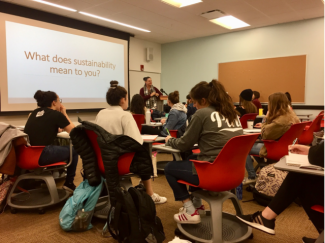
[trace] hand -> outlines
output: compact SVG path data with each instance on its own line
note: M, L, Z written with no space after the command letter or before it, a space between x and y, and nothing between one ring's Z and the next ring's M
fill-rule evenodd
M65 115L66 115L66 109L61 103L60 105L60 112Z
M154 92L150 94L151 97L157 94L155 93L157 92Z
M262 127L262 123L257 123L257 125L256 123L254 127L257 128L261 128Z
M155 93L155 96L158 97L159 97L159 93Z
M171 136L167 136L165 139L166 144L170 138L173 138Z
M161 119L160 123L161 122L163 124L165 124L166 120L167 119Z
M308 155L310 147L303 145L289 145L288 148L291 153L297 154Z

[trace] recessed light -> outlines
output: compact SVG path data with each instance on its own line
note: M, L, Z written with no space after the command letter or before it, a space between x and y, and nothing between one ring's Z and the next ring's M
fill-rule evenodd
M201 0L160 0L163 2L174 6L179 8L195 4L203 1Z
M151 31L144 29L140 28L130 25L119 22L105 18L95 15L84 12L80 12L79 10L79 13L87 16L95 18L109 22L121 25L127 27L135 29L146 32L151 32Z
M210 21L223 27L229 29L234 29L241 28L245 27L250 26L250 25L230 15L228 16L226 16L215 19L210 20Z
M63 9L74 12L77 12L77 10L63 6L56 4L48 2L41 0L35 0L33 1L49 5L55 7Z

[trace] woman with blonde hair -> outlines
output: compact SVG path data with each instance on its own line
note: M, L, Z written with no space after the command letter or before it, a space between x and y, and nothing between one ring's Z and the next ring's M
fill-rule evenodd
M291 125L301 122L296 115L289 107L289 102L285 94L280 92L278 92L270 95L268 99L268 104L269 110L267 114L264 122L256 124L256 127L261 127L261 135L262 139L269 140L275 140L279 139L282 135L290 129ZM253 166L253 162L249 154L246 161L246 169L248 173L248 179L244 183L246 184L254 181L256 177L256 174ZM266 148L263 143L255 143L252 149L251 148L250 154L259 154L260 157L263 158L267 156L267 152Z

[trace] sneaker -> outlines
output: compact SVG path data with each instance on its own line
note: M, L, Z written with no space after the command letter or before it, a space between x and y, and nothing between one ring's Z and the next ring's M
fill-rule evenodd
M181 207L183 208L180 208L179 213L174 215L174 219L177 223L184 224L199 224L201 221L200 214L199 216L198 210L194 210L196 211L192 214L191 215L186 212L186 208L185 207Z
M271 220L268 220L263 217L261 211L258 211L251 215L244 215L236 216L237 218L246 224L250 226L265 232L271 234L275 234L274 227L275 229L275 219Z
M245 177L242 183L244 185L251 184L256 182L256 178L253 178Z
M198 208L195 209L198 211L199 215L206 215L205 207L206 206L202 205Z
M167 202L167 198L166 197L162 197L160 196L156 193L154 193L151 197L155 204L162 204Z
M304 243L315 243L316 241L316 239L309 238L305 237L302 238L303 242Z
M73 193L76 188L76 186L72 183L74 182L65 182L63 186L63 190L64 189L68 191Z

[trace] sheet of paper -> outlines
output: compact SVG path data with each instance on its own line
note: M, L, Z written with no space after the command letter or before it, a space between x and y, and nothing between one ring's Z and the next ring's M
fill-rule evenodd
M301 166L302 165L307 166L305 165L310 165L309 161L308 160L308 155L294 154L289 152L289 156L287 158L287 162L286 160L287 165Z
M157 135L141 135L142 139L145 140L157 140L155 139L159 136Z

